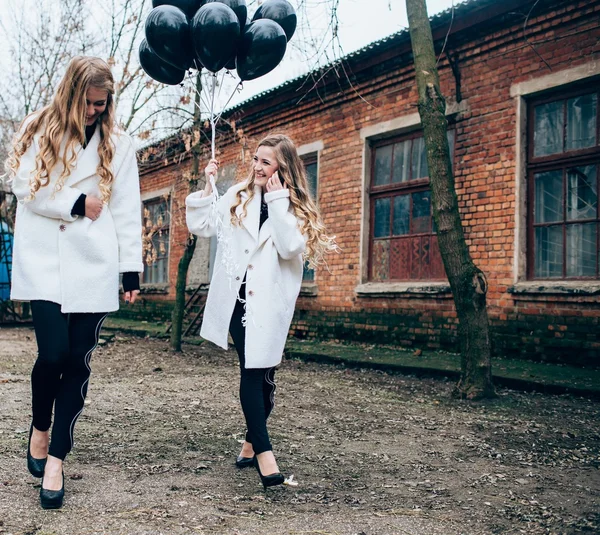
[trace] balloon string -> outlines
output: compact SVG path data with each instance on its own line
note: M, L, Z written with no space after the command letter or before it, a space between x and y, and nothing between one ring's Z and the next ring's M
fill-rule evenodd
M241 91L243 84L241 80L238 83L233 90L227 101L219 113L215 114L215 102L217 79L217 73L212 73L212 83L209 90L210 92L210 105L206 106L207 103L203 97L203 93L198 91L194 85L192 85L194 92L200 96L200 100L204 103L206 107L209 108L211 129L211 156L214 160L216 156L216 125L221 118L227 107L237 92ZM202 108L194 99L193 103L200 111ZM224 80L223 79L219 88L219 96ZM192 77L191 72L189 77L191 82ZM224 79L225 74L223 76Z
M223 107L221 112L217 115L215 122L218 122L229 104L236 93L241 86L242 88L242 81L240 81L234 89L232 93L226 103Z
M195 94L199 96L200 102L204 105L204 109L209 109L210 103L207 101L205 93L197 90L195 80L193 80L194 76L190 70L188 78L191 88ZM194 100L191 101L197 109L202 113L202 107Z
M213 79L211 91L211 104L210 111L211 133L211 149L212 159L215 159L215 149L216 127L216 121L219 120L215 118L214 109L215 94L216 92L217 75L213 73Z
M222 75L218 93L217 98L218 100L220 97L221 93L224 83L224 79L227 72L224 68L223 70L223 74Z

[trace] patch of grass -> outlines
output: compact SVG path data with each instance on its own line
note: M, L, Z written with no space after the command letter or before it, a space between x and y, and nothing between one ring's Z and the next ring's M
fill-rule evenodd
M460 372L460 355L441 351L411 350L382 346L355 344L337 344L312 340L304 341L289 339L286 348L286 355L304 359L357 366L364 365L368 367L426 374L430 372L440 375L445 374L456 377ZM577 391L600 392L600 370L575 367L557 364L549 364L517 359L492 358L492 374L495 379L505 380L508 384L516 384L517 382L534 383Z
M127 319L109 316L104 322L103 327L108 330L117 330L129 334L141 336L162 337L168 336L166 332L167 325L163 323Z
M406 349L397 347L352 343L347 344L289 338L286 347L286 357L335 364L340 364L356 367L364 367L422 375L445 375L451 377L458 377L460 373L460 355L443 351ZM576 394L600 393L600 370L554 364L542 363L518 359L493 358L492 363L492 374L496 382L518 388L530 385L541 385L548 387L548 391L571 391ZM134 335L167 338L166 325L161 323L109 317L104 324L107 329ZM184 339L187 344L198 345L204 341L198 337Z

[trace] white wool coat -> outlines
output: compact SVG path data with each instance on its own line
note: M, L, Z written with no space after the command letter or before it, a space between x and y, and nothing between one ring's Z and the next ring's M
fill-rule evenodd
M98 147L100 140L98 127L85 149L78 146L76 164L60 191L53 191L61 168L58 164L52 173L48 185L39 189L33 200L27 200L30 194L30 179L35 168L35 158L39 148L39 133L35 135L31 145L22 157L12 188L19 202L17 207L14 240L11 299L19 301L46 300L60 304L62 313L110 312L119 309L119 272L143 272L142 251L141 203L135 148L131 138L123 133L113 134L116 151L111 165L114 175L111 198L104 206L100 216L94 221L86 217L70 215L72 208L82 193L100 197L99 178L96 170L99 163Z
M246 309L245 368L270 368L280 363L302 281L303 267L302 253L305 249L306 241L298 226L298 221L291 208L287 189L265 193L264 199L268 206L268 218L259 230L261 195L260 187L256 187L254 197L247 207L247 214L238 227L230 223L230 208L235 203L235 194L246 186L244 182L231 187L218 201L218 210L224 223L224 235L230 246L218 241L216 259L201 328L201 336L223 348L228 349L228 330L238 294L246 272ZM186 217L189 230L198 236L207 237L215 235L217 231L215 213L210 211L214 195L204 197L203 192L196 192L186 198ZM242 191L242 204L248 196ZM236 210L239 215L243 209L241 204Z

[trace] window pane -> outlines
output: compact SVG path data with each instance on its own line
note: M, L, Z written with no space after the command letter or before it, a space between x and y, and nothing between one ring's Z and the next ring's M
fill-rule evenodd
M411 233L419 233L430 232L431 224L430 192L426 191L412 194L412 226Z
M383 281L389 279L389 265L390 261L389 258L390 240L377 240L373 242L373 255L371 260L372 264L371 269L371 280L376 281Z
M315 279L315 273L314 269L308 267L308 262L307 260L304 264L303 271L303 281L314 281Z
M152 282L161 283L166 282L166 278L165 274L166 268L166 263L164 259L161 259L156 262L156 279Z
M563 105L563 100L541 105L535 107L534 144L534 156L538 157L541 156L559 153L563 151L563 128L564 124Z
M150 243L145 242L144 249L144 264L143 283L168 283L168 277L169 239L169 229L160 229L155 226L151 228L146 228L146 238ZM148 209L159 205L147 205Z
M567 277L591 277L596 275L597 240L596 236L597 228L597 223L590 223L586 224L577 224L567 226Z
M428 177L428 171L425 147L424 138L420 137L413 140L412 151L412 179Z
M392 182L397 183L406 182L409 178L410 153L411 145L411 140L395 143L393 155L394 156L393 167Z
M305 166L308 184L310 193L313 200L317 200L317 185L318 175L317 162L313 162Z
M305 163L305 167L308 185L310 194L313 200L317 200L318 167L317 161L313 160L309 163ZM315 281L315 270L308 267L308 262L305 262L303 268L303 281Z
M393 226L393 235L405 235L410 233L410 199L409 195L395 196L394 199Z
M587 94L567 100L567 129L566 150L572 150L596 146L596 127L597 105L597 94Z
M572 168L567 170L567 219L571 220L596 218L597 212L597 204L598 198L596 172L596 166L587 166L585 167Z
M375 154L375 186L385 185L390 183L392 159L393 145L388 145L376 149Z
M447 132L447 136L452 167L453 167L454 152L455 136L455 130L448 130Z
M153 240L157 252L158 258L163 258L168 256L169 242L169 230L165 231L163 230L158 233Z
M390 198L376 199L374 204L375 206L374 234L374 238L390 236Z
M562 170L534 174L535 184L535 210L534 217L535 223L543 223L561 221L563 220L563 195Z
M542 278L562 278L563 246L563 226L553 226L551 227L539 227L535 229L535 277Z
M167 207L167 200L147 205L149 210L152 223L160 227L164 226L169 224L169 215Z

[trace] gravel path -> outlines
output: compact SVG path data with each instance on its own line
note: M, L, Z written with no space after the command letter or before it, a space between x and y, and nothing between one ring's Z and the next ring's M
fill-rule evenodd
M281 534L358 535L401 534L451 535L600 533L600 403L586 399L502 391L496 401L469 403L450 399L452 383L287 361L278 372L277 403L269 425L280 466L287 475L293 474L299 485L270 489L265 496L254 469L237 470L233 465L243 435L242 418L237 399L238 371L235 356L207 344L199 347L186 346L184 354L172 355L163 341L117 336L97 349L92 359L93 372L87 404L76 430L76 447L66 462L66 503L60 511L42 511L38 505L39 483L26 472L25 452L30 416L30 371L35 355L35 341L31 329L1 327L0 336L0 533L27 535Z

